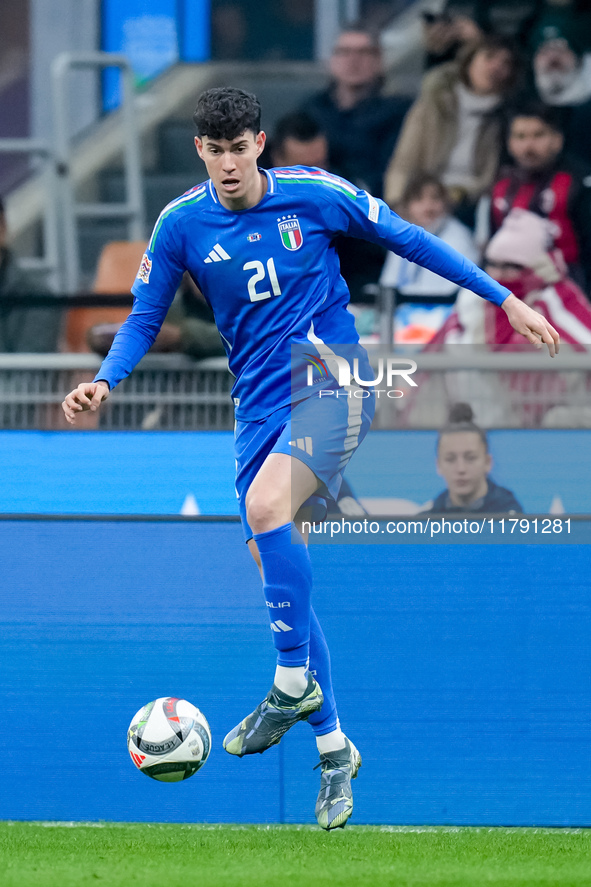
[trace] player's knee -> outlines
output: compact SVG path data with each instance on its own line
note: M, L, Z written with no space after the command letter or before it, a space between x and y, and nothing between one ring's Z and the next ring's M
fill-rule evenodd
M246 514L248 523L254 533L260 533L267 532L285 524L290 520L289 512L282 500L271 492L263 493L254 491L246 496Z

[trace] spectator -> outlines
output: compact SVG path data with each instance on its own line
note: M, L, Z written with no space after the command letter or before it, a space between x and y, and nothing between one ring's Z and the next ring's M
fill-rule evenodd
M485 269L490 276L507 286L515 295L540 312L559 330L562 342L574 344L591 344L591 307L585 295L573 280L568 277L568 271L560 251L553 247L553 223L525 209L513 209L507 216L499 230L491 239L485 252ZM514 345L521 344L496 310L466 290L462 290L456 302L455 309L432 343L463 344Z
M541 100L549 105L559 107L565 139L565 147L568 152L591 165L591 141L588 136L591 129L591 54L582 55L580 46L574 37L557 36L543 42L536 50L533 60L533 67L536 90Z
M15 256L8 246L8 231L3 203L0 197L0 351L9 353L24 352L55 352L57 348L62 318L62 312L53 308L34 308L10 303L11 296L30 296L50 293L49 288L40 284L37 279L20 269Z
M213 318L213 314L209 306L189 275L185 274L181 284L161 329L151 350L155 352L180 352L197 359L226 355ZM88 331L88 346L103 356L107 354L121 324L97 324Z
M421 94L408 113L394 154L387 169L385 184L385 199L392 206L399 202L409 180L419 172L428 172L439 177L450 192L455 214L468 224L472 225L475 205L481 194L489 189L497 172L503 139L502 110L504 102L517 79L518 56L510 41L496 36L487 36L479 43L468 48L459 62L443 65L428 73L424 78Z
M583 54L579 43L572 37L559 35L543 42L537 47L533 59L535 83L540 99L547 104L560 106L581 104L591 98L591 55Z
M269 147L262 155L261 165L271 167L298 165L330 169L328 154L328 141L317 120L304 110L287 115L278 122ZM367 300L363 288L378 279L384 260L385 252L382 248L366 241L339 236L334 243L339 254L342 275L347 283L353 302L361 303Z
M516 296L543 314L559 330L562 342L574 344L591 344L591 305L579 287L570 279L561 253L553 248L552 225L546 220L525 210L514 209L506 218L502 226L489 243L485 254L486 270L490 276L506 285ZM518 344L518 340L497 312L489 312L484 326L488 329L488 337L497 344Z
M425 68L429 69L438 65L455 60L463 47L482 38L482 31L476 22L461 9L457 9L457 4L447 2L442 9L424 10L422 14L422 38L425 51Z
M448 422L439 434L437 449L437 472L446 481L446 489L436 497L427 511L433 513L465 512L495 514L510 513L522 513L523 509L511 491L496 484L490 477L492 461L486 434L473 420L473 411L468 404L458 403L451 408Z
M521 47L525 48L529 33L540 11L543 0L480 0L465 3L460 0L448 0L443 3L432 4L422 13L423 25L423 42L426 52L425 67L430 68L442 63L454 60L468 43L481 39L486 34L497 34L512 39Z
M528 44L532 51L542 43L557 37L566 37L580 43L582 52L591 51L591 5L588 0L544 0L530 29Z
M342 31L333 50L329 64L331 83L327 89L310 97L301 108L314 117L328 138L330 169L377 197L382 197L384 171L397 139L404 116L410 105L410 99L381 95L383 68L382 55L378 38L360 25L351 25Z
M410 105L410 100L394 96L386 97L381 94L383 75L383 61L378 38L362 25L352 24L342 31L333 50L330 61L331 82L328 89L313 96L303 105L302 110L315 119L328 138L328 166L333 173L340 175L377 197L382 197L384 170L394 146L405 114ZM379 277L386 253L381 247L362 241L341 237L336 244L341 266L341 272L351 293L351 302L366 303L365 285L375 284Z
M555 247L560 249L569 269L570 276L588 293L591 283L591 168L562 154L564 139L557 110L535 103L515 110L510 120L508 148L513 164L498 180L492 190L490 221L492 234L498 230L511 208L527 209L553 221L555 230Z
M478 257L471 230L449 214L449 205L447 191L438 178L427 173L420 173L408 183L398 210L400 216L434 234L471 260L477 262ZM454 297L459 290L453 283L428 270L408 261L397 254L388 252L380 280L381 285L395 287L402 296L438 296L442 302Z
M559 332L563 343L573 345L591 345L591 307L583 292L569 277L562 255L552 247L552 225L547 219L523 209L513 209L487 247L485 258L486 271L534 309L542 313ZM484 408L487 421L500 422L504 425L531 426L557 424L588 425L590 415L584 410L574 411L563 406L567 392L579 388L583 403L589 399L581 374L511 372L499 375L493 389L490 383L479 405L487 398L492 404ZM466 290L462 290L457 299L453 313L432 341L433 345L481 344L513 350L521 344L496 310ZM515 392L522 406L516 407ZM474 380L469 387L474 397Z
M272 167L302 166L328 168L328 140L315 118L304 112L295 112L285 116L278 121L272 138L270 142L270 158Z

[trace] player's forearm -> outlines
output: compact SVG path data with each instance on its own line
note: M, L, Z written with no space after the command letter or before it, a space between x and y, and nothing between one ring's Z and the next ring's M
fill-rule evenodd
M114 341L97 374L94 381L103 380L107 381L111 390L123 379L130 374L137 364L153 344L162 323L159 315L151 317L144 312L140 313L131 313L116 335Z
M442 240L417 227L414 237L403 244L398 243L395 249L403 257L432 271L494 303L500 306L511 292L492 279L483 271Z

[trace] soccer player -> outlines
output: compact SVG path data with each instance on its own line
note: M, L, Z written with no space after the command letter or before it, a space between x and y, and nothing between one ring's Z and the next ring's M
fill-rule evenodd
M328 496L337 497L344 467L369 428L373 413L373 397L355 397L355 383L339 385L334 348L342 348L337 358L359 354L353 316L347 311L348 291L341 277L333 240L340 233L374 241L502 306L514 327L532 343L546 343L552 356L558 347L558 334L542 317L437 238L399 218L386 204L322 169L297 167L262 170L256 165L266 140L260 128L260 105L255 97L236 88L215 88L201 94L195 113L197 152L206 164L210 179L170 203L160 214L133 287L134 305L93 382L81 384L63 400L64 416L73 425L80 411L96 411L118 382L129 374L154 341L185 270L189 272L211 306L236 380L232 392L236 410L236 486L245 538L262 575L273 640L278 653L274 684L264 701L223 739L226 752L240 756L266 751L300 720L310 720L320 754L321 784L316 806L317 821L325 830L344 826L353 811L351 783L361 765L360 753L341 730L331 683L329 654L324 636L310 603L312 582L309 553L295 523L301 508L316 509ZM292 391L292 345L303 349L309 364L322 369L321 378ZM333 390L334 396L318 397L320 390Z

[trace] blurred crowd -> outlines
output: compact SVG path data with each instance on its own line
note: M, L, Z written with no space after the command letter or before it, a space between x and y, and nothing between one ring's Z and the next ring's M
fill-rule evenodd
M591 343L591 0L505 0L462 2L425 0L421 19L423 74L416 96L395 95L385 88L387 77L379 30L392 3L365 4L367 18L342 29L329 58L329 85L277 122L262 160L266 166L322 166L385 200L396 213L444 239L551 318L568 343ZM376 284L393 288L396 294L396 341L420 343L472 342L491 345L506 343L512 338L496 312L493 318L476 297L399 257L370 244L341 238L337 245L360 331L369 341L377 338ZM181 351L199 357L223 353L209 310L189 280L185 281L156 349ZM58 325L37 314L26 325L22 307L0 307L0 351L48 351L60 349ZM309 58L306 41L313 12L313 2L269 4L261 3L253 13L258 34L278 35L287 27L294 47ZM218 58L231 57L239 45L246 58L253 22L241 3L214 3L214 40L226 42L216 49ZM0 299L39 286L19 273L7 245L5 220L0 206ZM105 352L117 326L90 331L83 347Z
M362 22L348 27L339 35L329 62L331 80L327 89L309 99L298 112L279 123L272 162L322 165L382 198L401 216L439 236L553 319L567 342L591 343L591 34L591 3L586 0L541 0L537 2L452 2L425 8L422 15L424 71L417 98L384 94L385 70L379 39ZM345 241L338 246L360 332L370 341L377 333L377 313L372 305L376 282L395 289L397 306L396 341L417 343L458 341L492 345L509 343L510 338L501 321L491 322L481 300L399 257ZM323 164L313 152L322 146ZM487 246L494 241L494 260Z

